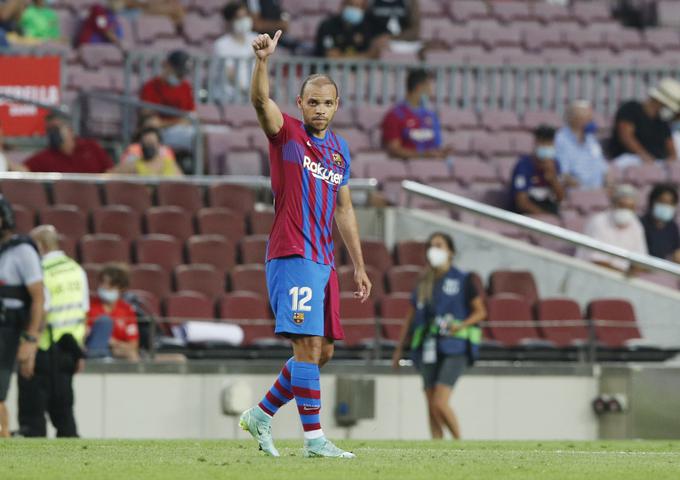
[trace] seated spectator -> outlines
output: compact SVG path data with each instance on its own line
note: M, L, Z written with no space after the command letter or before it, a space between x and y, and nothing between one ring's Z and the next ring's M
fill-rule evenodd
M289 28L290 15L282 9L281 0L247 0L247 7L253 19L253 31L260 33L268 33L272 38L277 30L281 30L285 34ZM284 46L283 37L279 44Z
M382 141L384 147L390 155L401 159L422 158L444 158L449 154L448 150L441 147L442 142L441 137L440 123L436 111L429 109L429 100L433 94L434 86L431 75L426 70L418 69L409 72L406 84L407 92L406 99L387 113L382 122Z
M26 167L19 163L13 162L7 158L4 152L4 138L3 131L0 125L0 172L15 171L19 171L23 172L28 171Z
M48 143L48 148L38 152L25 161L25 166L32 172L86 173L104 173L114 166L109 154L94 140L76 137L72 127L68 121L58 114L51 114L46 117L46 131Z
M120 297L129 284L128 270L123 266L115 264L107 264L100 272L98 278L99 286L97 292L97 298L92 298L87 322L88 332L86 344L88 358L111 357L135 361L139 361L139 333L137 319L132 307Z
M87 18L83 21L76 40L76 45L110 43L122 49L121 42L123 35L122 26L118 19L117 12L123 7L123 0L109 0L108 6L97 4L91 6Z
M650 255L680 263L680 231L675 220L678 201L678 195L677 188L670 184L656 184L649 195L647 210L641 219L645 234L646 242Z
M59 40L61 36L60 27L60 20L55 10L47 6L45 0L33 0L33 5L29 5L23 12L21 16L20 23L21 29L24 37L29 40L47 41L50 40Z
M560 165L556 160L556 153L554 143L555 129L545 125L540 125L534 132L535 146L533 154L521 156L513 171L512 177L511 196L514 206L514 211L525 215L546 214L558 215L560 202L564 199L565 192L561 179L561 170Z
M632 166L659 161L673 161L677 159L677 153L673 143L669 124L680 110L680 82L667 77L649 91L647 99L641 103L635 100L629 101L620 106L616 114L613 134L610 144L610 154L616 166L623 169Z
M175 50L169 54L163 65L162 74L147 81L143 86L140 93L140 99L146 102L162 105L187 112L195 112L195 106L192 86L185 78L189 72L191 59L187 53L181 50ZM176 150L188 151L192 149L196 132L188 118L160 114L163 142Z
M253 31L253 20L245 4L239 1L233 1L224 8L222 13L229 32L217 39L214 45L214 55L225 59L225 73L226 77L225 88L227 97L231 97L239 92L245 95L249 88L250 79L252 68L253 49L252 44L258 34Z
M161 136L159 131L154 128L146 128L139 134L139 142L130 145L122 155L120 163L109 171L110 173L127 174L133 174L145 176L154 176L173 177L182 176L183 174L176 162L174 152L169 148L161 143Z
M381 46L378 42L373 42L374 36L370 26L365 17L365 0L344 0L339 14L329 16L319 25L316 36L315 54L320 57L331 58L378 58Z
M600 144L595 134L597 127L593 120L593 112L589 102L585 101L576 101L568 108L566 118L566 125L559 129L556 135L555 142L556 157L565 178L565 182L568 186L583 189L599 189L605 186L608 165L605 158Z
M624 184L616 187L612 200L612 205L610 209L594 214L588 221L584 230L584 234L603 242L636 253L647 254L648 250L643 227L635 213L637 192L635 188L630 185ZM632 268L629 261L584 248L579 248L576 253L577 257L611 269L629 273L634 273L636 269Z
M28 2L27 0L4 0L0 5L0 29L7 33L19 31L20 20Z
M418 0L370 0L367 10L367 18L372 32L376 35L388 35L392 40L415 41L419 40L420 34L420 17Z

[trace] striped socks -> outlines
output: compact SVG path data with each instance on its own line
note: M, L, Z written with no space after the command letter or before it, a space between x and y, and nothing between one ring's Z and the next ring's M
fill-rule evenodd
M286 363L282 369L276 381L269 391L258 405L265 413L272 417L275 415L278 409L293 399L293 395L291 383L291 374L292 366L295 362L292 356Z
M320 410L321 406L320 395L320 379L319 365L309 363L292 361L291 377L292 391L295 397L304 432L305 439L309 440L323 437L323 432L320 423Z

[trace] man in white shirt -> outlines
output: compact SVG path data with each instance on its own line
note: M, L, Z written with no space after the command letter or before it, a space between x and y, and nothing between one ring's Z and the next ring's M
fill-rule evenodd
M247 94L249 87L252 64L252 43L258 35L253 30L253 20L245 4L234 0L223 8L223 16L230 32L217 39L214 45L214 55L225 59L225 96L229 99L239 94Z
M635 253L647 254L648 250L644 230L635 212L637 193L636 189L630 185L624 184L617 187L613 195L611 208L605 211L594 214L587 222L584 233L592 238ZM632 268L629 261L584 248L580 248L575 256L602 266L623 272L632 273Z

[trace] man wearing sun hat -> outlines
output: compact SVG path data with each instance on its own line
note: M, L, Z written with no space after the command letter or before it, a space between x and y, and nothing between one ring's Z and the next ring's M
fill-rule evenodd
M670 78L664 78L654 87L649 90L647 99L641 102L634 100L626 102L620 106L616 114L614 128L610 146L610 154L616 166L623 169L631 166L654 163L656 161L671 161L677 159L677 154L672 139L670 123L680 110L680 82Z

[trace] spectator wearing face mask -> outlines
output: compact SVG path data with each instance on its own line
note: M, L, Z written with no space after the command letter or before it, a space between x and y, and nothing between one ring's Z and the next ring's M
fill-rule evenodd
M143 86L140 93L140 100L147 102L165 106L188 112L195 113L195 105L192 85L185 79L191 68L191 58L187 53L181 50L175 50L169 54L164 63L162 74L147 81ZM188 151L192 150L196 134L195 130L188 118L159 114L163 142L175 150ZM142 112L147 115L150 112Z
M127 174L133 174L145 176L156 176L171 177L182 176L183 174L177 163L172 149L162 144L160 132L157 129L149 127L142 130L139 135L139 143L131 144L122 155L120 163L110 171L110 173Z
M394 40L415 41L419 40L420 28L420 14L418 0L370 0L367 12L367 17L372 30L377 35L387 35Z
M252 49L252 44L258 34L253 31L253 19L244 3L239 1L234 1L225 6L222 13L228 31L214 43L214 55L225 59L225 72L227 81L226 92L228 97L233 95L237 92L247 92L249 85L252 68L251 61L253 56Z
M139 361L139 330L136 316L133 308L121 298L123 292L129 285L128 271L124 266L116 264L108 264L103 267L98 277L99 286L97 292L97 297L91 300L87 324L89 330L86 342L87 354L88 358L114 357L134 361Z
M560 202L564 199L565 191L561 179L561 170L560 165L556 160L556 152L554 143L555 129L546 125L541 125L534 132L535 146L533 154L521 156L513 171L511 189L511 198L516 212L527 215L546 214L558 215Z
M57 114L51 114L46 117L46 131L48 143L48 148L38 152L25 161L25 166L32 172L84 173L104 173L114 166L110 157L102 147L94 140L76 137L72 127L66 119Z
M589 102L582 100L573 103L569 106L566 116L566 125L559 129L556 135L555 142L556 157L565 178L565 184L571 187L582 189L599 189L605 186L608 168L601 146L596 136L597 126L593 120L593 112Z
M612 205L608 210L594 214L588 221L584 230L584 234L603 242L636 253L647 254L648 250L644 229L635 212L637 193L636 189L631 185L623 184L616 187L612 199ZM608 268L628 273L634 273L629 261L584 248L579 248L576 253L577 257Z
M658 184L653 187L649 195L647 210L641 219L649 252L650 255L680 263L680 231L675 220L678 201L678 195L677 188L670 184Z
M680 82L670 78L666 78L649 91L647 99L643 102L629 101L620 106L616 114L613 135L610 142L610 154L615 165L622 169L632 166L644 164L650 164L656 161L673 161L677 159L677 154L671 135L670 123L680 111Z
M373 41L375 36L365 16L366 0L343 0L340 12L327 18L319 25L316 36L316 46L315 51L317 56L328 58L375 58L379 56L381 44Z
M124 6L124 0L109 0L108 5L106 6L98 4L91 6L87 17L82 23L76 39L76 45L110 43L122 49L121 40L123 36L123 29L118 17L118 13Z

